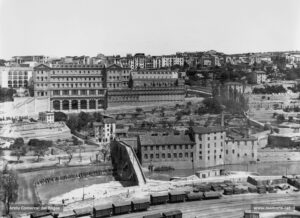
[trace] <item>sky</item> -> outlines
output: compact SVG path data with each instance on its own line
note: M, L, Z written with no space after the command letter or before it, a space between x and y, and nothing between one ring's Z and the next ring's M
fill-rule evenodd
M173 54L179 51L198 51L215 50L230 54L254 52L300 50L300 0L0 0L0 58L8 58L19 55L75 56L83 55L96 56L99 52L106 55L144 53L154 55Z

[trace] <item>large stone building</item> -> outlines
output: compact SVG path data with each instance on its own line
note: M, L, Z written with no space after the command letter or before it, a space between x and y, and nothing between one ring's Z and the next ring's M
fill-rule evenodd
M249 136L245 137L232 137L228 136L225 142L225 153L224 155L225 159L224 160L224 164L235 164L256 162L257 160L258 138Z
M146 167L152 164L154 167L165 166L172 167L176 169L185 169L192 168L194 163L194 159L195 143L191 141L188 135L181 134L177 135L170 134L160 134L157 133L153 134L140 135L138 141L138 152L142 165Z
M195 148L195 163L197 167L205 168L210 167L216 166L225 164L224 163L224 151L226 135L226 132L224 128L220 126L221 127L212 127L208 128L204 127L192 127L191 131L193 139L196 143Z
M17 66L14 66L10 67L0 67L0 86L3 88L27 88L29 84L32 77L33 68L29 67Z
M131 104L138 105L139 103L143 104L148 103L168 101L183 101L185 96L186 92L183 79L178 77L178 73L170 70L147 70L135 70L130 72L128 84L129 84L128 88L125 88L126 84L127 81L122 81L125 85L122 89L112 87L108 87L108 106L113 106L123 104ZM108 77L113 74L108 71L107 75ZM124 72L124 70L120 68L118 71L120 72ZM119 80L120 78L123 76L119 76ZM125 75L127 76L127 72Z
M93 124L94 136L100 144L107 144L114 140L116 136L116 121L112 118L103 118L102 122L94 122Z
M130 68L123 68L118 65L114 64L106 68L106 84L107 90L114 90L125 89L129 87L130 73Z
M34 82L34 96L36 97L45 96L49 98L50 102L50 110L62 110L66 111L79 110L94 110L106 108L106 97L105 78L102 65L78 65L70 64L47 66L49 65L42 64L34 67L34 74L33 78Z
M254 71L253 74L253 82L257 84L262 84L266 82L267 78L267 76L265 72L263 71Z

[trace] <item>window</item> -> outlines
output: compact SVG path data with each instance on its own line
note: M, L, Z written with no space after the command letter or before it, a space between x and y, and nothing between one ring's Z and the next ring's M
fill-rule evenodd
M202 144L199 144L199 148L202 149Z
M159 146L156 146L156 150L159 150Z
M252 157L254 158L254 153L252 153Z
M144 149L144 151L147 151L147 146L145 146Z
M216 153L216 150L214 150L214 153Z
M146 159L148 159L148 154L145 154L144 157Z
M152 147L151 145L150 150L153 150L153 146Z
M171 158L171 154L169 152L168 154L168 158Z
M190 155L190 157L193 157L193 152L191 152Z
M210 160L210 159L209 155L207 159Z
M199 159L202 160L202 156L199 156Z
M183 154L181 153L179 153L179 158L182 158L183 156Z
M201 156L202 152L202 151L200 151L199 153Z
M169 151L171 148L171 146L169 145L167 147Z
M214 147L216 148L216 143L214 143Z
M188 153L186 151L185 156L185 158L188 158Z
M216 160L216 155L214 155L214 159Z
M177 148L177 146L175 144L174 147L175 151Z
M179 149L182 150L182 145L179 145Z
M156 159L159 159L159 154L156 154Z
M219 143L221 144L221 147L223 147L223 142Z
M53 93L53 95L60 95L60 90L54 90Z
M235 152L235 150L232 150L232 154L236 153Z
M226 150L226 154L228 154L228 150Z
M210 140L210 137L208 137L207 140Z
M208 148L210 148L210 144L208 142L207 147Z
M185 149L188 149L188 145L185 145Z
M199 134L198 138L201 142L202 139L202 136L200 135Z
M222 157L222 155L219 155L220 160Z
M150 158L153 159L153 154L150 154Z
M214 139L215 140L218 138L215 136Z
M63 95L69 95L69 90L63 90Z
M162 149L163 150L165 150L165 146L163 144Z
M240 154L238 152L237 157L240 157Z
M177 158L177 153L175 153L173 154L174 158Z
M162 157L164 160L165 158L165 154L163 152Z
M247 156L247 153L245 153L244 156Z

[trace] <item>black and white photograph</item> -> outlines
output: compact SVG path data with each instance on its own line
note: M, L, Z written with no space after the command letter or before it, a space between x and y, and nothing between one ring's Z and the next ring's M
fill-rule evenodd
M0 0L0 218L182 218L300 218L300 0Z

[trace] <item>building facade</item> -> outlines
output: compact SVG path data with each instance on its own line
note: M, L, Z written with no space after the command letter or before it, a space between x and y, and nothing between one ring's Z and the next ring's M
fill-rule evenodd
M147 167L150 165L157 167L163 166L172 167L176 169L183 169L192 168L194 164L194 154L195 144L188 135L181 134L177 135L167 135L155 133L156 134L152 134L140 135L138 141L138 153L140 157L141 164L145 167Z
M267 77L265 72L263 71L254 71L253 74L253 79L256 84L262 84L266 82Z
M93 124L94 136L100 144L107 144L114 140L116 136L116 122L114 119L110 118L103 118L102 122L94 122Z
M106 68L106 84L107 90L111 90L126 89L129 87L130 73L130 68L125 68L121 67L118 65L114 64Z
M183 101L185 97L186 92L183 79L178 78L178 73L170 70L134 70L130 72L129 84L128 88L117 89L118 87L114 89L108 87L108 106L116 106L122 104L131 104L135 105L155 102L172 101ZM119 79L121 78L119 75Z
M16 66L14 67L0 67L0 86L3 88L27 88L30 83L31 77L32 79L33 68L29 67L26 67Z
M195 163L197 167L203 168L212 167L224 164L224 151L226 135L226 132L224 128L220 126L221 127L212 127L208 128L204 127L192 127L191 131L193 139L195 143Z
M54 116L54 112L51 112L47 111L45 112L40 112L39 115L39 119L41 122L50 123L54 123L55 121Z
M239 137L240 138L234 137L230 138L228 136L225 142L225 155L224 164L231 164L252 163L257 161L257 159L258 139L254 137L243 137L245 138Z
M68 64L48 66L43 64L34 67L34 75L33 79L34 83L34 96L38 97L42 96L49 97L51 110L57 110L70 111L74 110L78 111L83 110L91 110L106 109L106 97L105 78L102 65L80 65Z

